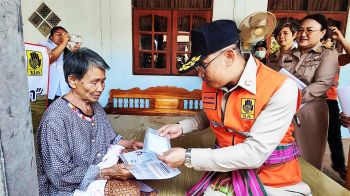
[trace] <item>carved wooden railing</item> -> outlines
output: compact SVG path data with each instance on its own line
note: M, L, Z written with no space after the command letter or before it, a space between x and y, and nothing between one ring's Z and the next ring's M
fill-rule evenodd
M105 111L109 114L117 114L140 115L193 115L202 109L201 95L201 91L197 89L192 91L187 90L182 88L165 86L161 86L157 87L153 87L143 90L136 88L131 89L127 90L115 89L110 90L110 94L107 106L106 105Z

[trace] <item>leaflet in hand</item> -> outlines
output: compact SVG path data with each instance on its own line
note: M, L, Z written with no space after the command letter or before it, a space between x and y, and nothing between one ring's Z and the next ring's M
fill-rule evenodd
M142 180L149 179L166 179L174 177L179 174L180 174L180 171L176 168L171 168L157 158L157 154L153 152L148 152L141 150L136 150L138 151L129 152L121 155L121 159L122 159L124 163L133 165L133 169L129 170L134 175L136 179Z
M279 72L282 74L283 74L295 81L299 89L299 90L303 90L307 85L300 80L288 71L286 69L282 68Z
M159 136L158 132L154 129L150 128L147 128L145 135L144 141L144 145L143 150L149 152L153 152L157 154L162 154L167 151L171 148L170 140L168 138Z
M149 128L148 127L145 134L144 145L144 149L130 152L121 155L121 159L122 159L124 163L133 165L133 169L129 171L134 175L136 179L165 179L174 177L181 172L176 168L168 167L165 163L161 161L157 158L157 154L161 154L167 151L171 148L170 141L168 138L162 137L158 134L156 130Z

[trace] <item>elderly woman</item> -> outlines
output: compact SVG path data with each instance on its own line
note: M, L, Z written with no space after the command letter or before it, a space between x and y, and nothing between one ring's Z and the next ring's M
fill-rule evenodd
M302 91L302 103L304 106L300 108L296 115L295 126L295 135L297 143L300 149L302 158L309 162L318 169L322 170L322 161L326 146L328 125L328 108L325 100L326 96L326 92L332 85L338 70L338 55L337 50L325 48L320 41L323 37L328 29L327 20L325 16L318 14L305 16L301 21L297 34L296 40L299 48L283 55L281 61L281 67L285 68L305 84L307 85Z
M289 18L287 19L281 19L278 24L275 30L274 31L274 37L275 37L278 44L279 44L280 48L272 54L269 55L267 61L267 66L277 71L281 70L280 64L280 60L284 53L288 53L291 52L297 48L297 46L296 42L294 42L298 28L298 23L299 22L294 19Z
M109 168L101 169L97 165L102 159L110 145L117 144L128 149L134 149L142 147L143 143L123 139L123 137L115 133L108 118L101 105L97 102L105 86L105 70L110 68L105 61L96 53L86 48L82 48L75 53L68 55L64 63L64 71L65 79L71 89L69 93L59 98L53 102L43 115L37 134L38 170L38 176L40 195L73 195L76 190L86 190L87 186L93 181L97 179L113 179L124 180L131 177L130 166L122 164L116 164Z

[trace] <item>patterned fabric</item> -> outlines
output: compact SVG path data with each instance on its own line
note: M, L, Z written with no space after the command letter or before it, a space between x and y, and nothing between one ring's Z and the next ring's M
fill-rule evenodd
M67 104L73 111L73 112L77 114L80 118L89 122L96 123L94 122L94 118L93 114L92 116L85 115L82 111L67 100L65 98L61 98L65 100Z
M139 188L141 187L140 182L138 182L134 180L118 181L120 180L108 180L105 186L104 193L105 196L138 196L136 195L145 196L156 196L158 192L154 191L148 192L144 192Z
M64 99L60 98L51 104L44 114L40 123L37 133L37 164L39 187L40 195L52 195L56 196L67 195L73 195L74 190L79 188L83 189L82 185L88 185L97 175L98 168L96 165L101 161L107 150L111 142L116 144L123 137L116 135L108 118L102 107L98 102L93 105L94 114L93 117L93 122L79 117L71 108Z
M121 181L119 180L108 180L105 186L104 193L105 196L135 196L140 195L140 188L137 183L136 181L132 180Z
M237 170L230 172L223 173L219 172L207 172L197 185L194 186L190 191L186 193L186 196L192 196L203 195L209 185L215 191L221 192L229 196L235 195L244 196L267 196L265 189L256 172L256 170L250 169L244 170L246 169L240 169L242 170Z
M202 178L190 191L186 193L187 196L202 195L209 185L214 191L222 192L228 196L234 195L245 196L254 196L267 195L266 191L264 187L257 174L257 169L242 169L240 170L235 170L231 172L207 172ZM276 148L265 162L264 165L269 165L282 163L290 161L298 157L299 155L299 151L295 142L285 145L280 145Z
M286 145L279 145L272 153L269 157L264 163L264 165L269 165L287 162L295 159L299 157L299 150L297 147L297 146L296 142L291 143Z

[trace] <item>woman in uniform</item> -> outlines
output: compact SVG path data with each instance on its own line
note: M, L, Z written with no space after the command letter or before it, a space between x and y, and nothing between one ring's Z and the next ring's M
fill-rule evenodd
M296 49L297 48L297 44L294 40L296 39L296 34L299 26L298 21L294 19L289 18L287 19L281 19L278 24L275 30L274 31L274 36L276 40L280 47L278 50L273 53L269 55L267 63L268 66L273 69L277 71L281 69L280 65L280 61L283 54L286 53L290 52Z
M281 67L285 68L305 84L305 88L301 89L302 95L302 106L297 113L294 124L295 128L295 137L301 153L301 157L320 170L322 169L322 161L326 146L328 125L328 108L325 100L326 96L326 92L331 86L338 70L338 55L337 50L325 48L320 41L326 33L328 26L326 17L319 14L305 16L302 20L296 36L296 40L298 44L298 48L289 53L285 53L282 57L281 62Z

